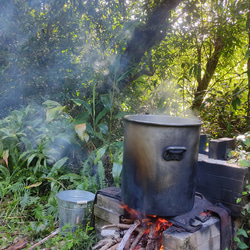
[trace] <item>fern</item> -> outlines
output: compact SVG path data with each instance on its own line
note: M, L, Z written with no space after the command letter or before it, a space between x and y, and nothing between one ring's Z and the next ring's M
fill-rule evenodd
M31 197L30 199L30 194L27 192L25 192L24 196L20 197L20 204L22 209L22 213L28 204L29 206L30 201Z
M46 212L41 205L39 205L33 210L34 212L34 216L37 220L42 221L43 218L47 215Z
M25 191L24 196L20 197L20 204L22 209L22 213L26 207L32 205L32 204L36 204L37 202L40 198L41 197L34 196L36 197L31 196L30 193L31 192L26 192Z
M20 182L17 182L12 185L11 184L10 191L12 191L14 193L23 193L25 190L25 185L24 183L19 181Z
M53 217L53 218L57 219L58 215L57 212L58 214L58 209L57 202L54 198L53 202L50 203L45 205L46 209L47 209L46 212L47 215L52 215Z

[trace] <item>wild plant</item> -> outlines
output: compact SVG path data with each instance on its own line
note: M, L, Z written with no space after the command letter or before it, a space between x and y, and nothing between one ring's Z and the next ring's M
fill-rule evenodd
M88 158L83 163L83 171L92 168L92 172L96 174L96 180L100 188L102 188L108 185L114 185L119 186L119 180L122 167L123 141L123 131L120 118L126 114L118 103L113 92L103 95L98 94L95 90L96 86L94 83L92 96L89 100L77 99L72 100L77 106L82 108L82 112L75 118L75 123L86 123L86 132L89 136L88 141L86 145L89 152Z
M244 201L245 204L242 210L242 223L241 228L238 229L234 238L234 240L236 243L239 249L249 249L250 239L250 184L246 185L245 189L242 193L242 197L237 199L237 203ZM232 157L231 162L238 163L240 166L245 167L250 167L250 132L247 132L246 134L240 135L236 137L237 145L237 147L235 151L231 151L230 153L231 159Z

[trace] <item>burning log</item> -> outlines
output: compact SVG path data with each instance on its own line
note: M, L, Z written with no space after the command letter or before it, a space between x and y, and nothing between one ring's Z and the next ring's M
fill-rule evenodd
M146 248L146 250L153 250L155 249L155 245L157 245L157 240L159 240L155 237L156 231L156 226L158 226L154 223L150 226L150 230L148 236L148 242Z
M98 242L93 248L93 250L105 250L109 249L114 250L135 250L133 249L142 250L156 250L161 249L162 243L161 233L167 228L171 226L171 223L170 223L164 219L160 218L152 217L146 217L140 221L139 219L133 220L131 224L124 224L122 223L106 225L102 227L102 230L106 230L112 228L116 228L113 235L110 235L106 238ZM128 223L130 219L122 221ZM114 236L119 237L120 235L120 238L115 239Z
M135 239L131 245L129 250L134 250L137 245L141 239L144 234L145 234L146 230L144 229L142 230L141 228L140 231L138 235L137 235Z
M123 250L129 239L134 231L141 223L139 220L136 220L128 230L125 234L122 240L119 245L118 244L117 250Z

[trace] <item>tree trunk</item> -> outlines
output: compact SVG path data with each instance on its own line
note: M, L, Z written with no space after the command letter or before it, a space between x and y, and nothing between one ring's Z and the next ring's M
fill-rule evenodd
M138 71L138 67L142 59L146 52L150 52L153 47L158 44L166 37L166 33L170 25L169 19L171 14L171 10L178 6L181 0L163 0L155 9L144 24L138 25L135 29L133 33L132 37L120 59L118 62L115 59L115 64L110 66L110 73L102 84L97 87L97 91L100 93L107 93L110 89L115 88L121 91L131 83L138 78L143 75L153 75L154 73L152 67L149 62L148 66Z
M214 51L210 58L208 58L206 66L205 72L202 78L197 78L198 86L194 96L195 97L192 106L193 111L194 109L198 110L201 106L206 93L206 91L216 69L222 51L225 46L221 37L217 37L216 41L215 39ZM198 55L200 57L199 52Z
M248 58L247 65L247 69L248 83L248 87L247 104L247 119L246 117L247 125L247 129L250 130L250 55ZM247 23L248 39L248 51L250 48L250 2L249 2L247 18Z

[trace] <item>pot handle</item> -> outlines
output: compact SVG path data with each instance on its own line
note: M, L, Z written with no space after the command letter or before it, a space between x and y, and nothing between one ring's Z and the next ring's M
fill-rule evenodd
M170 147L166 147L163 152L163 157L166 161L177 160L175 161L180 161L184 158L184 154L186 151L187 150L186 147L180 146L168 146Z

